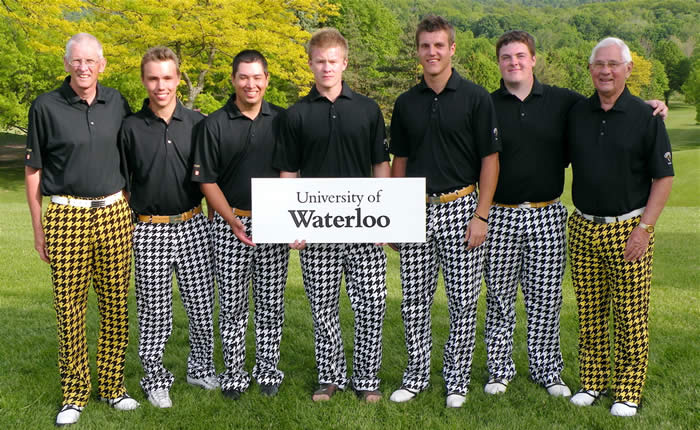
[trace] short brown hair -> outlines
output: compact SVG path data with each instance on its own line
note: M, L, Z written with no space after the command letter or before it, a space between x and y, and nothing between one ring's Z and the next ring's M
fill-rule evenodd
M516 42L522 43L526 45L531 55L535 57L535 40L533 36L529 33L525 31L521 30L512 30L503 34L498 40L496 46L496 53L498 58L500 54L500 49L505 45Z
M416 47L418 47L419 39L420 34L424 32L433 32L443 30L447 33L449 45L455 44L455 29L446 19L440 16L428 15L418 24L415 36Z
M175 65L178 76L180 75L179 62L177 55L173 52L170 48L162 46L157 46L148 49L142 58L141 65L141 76L143 79L144 73L144 69L146 63L153 62L173 61Z
M328 27L320 29L313 34L307 45L307 53L310 60L311 58L313 48L318 48L341 47L344 51L344 58L347 59L348 55L348 42L336 28Z

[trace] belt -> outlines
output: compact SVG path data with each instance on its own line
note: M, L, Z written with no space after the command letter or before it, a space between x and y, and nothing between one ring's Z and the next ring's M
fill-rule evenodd
M643 207L632 211L618 216L597 216L585 214L580 211L581 210L576 209L576 213L585 219L593 222L599 224L604 224L623 221L628 220L634 218L643 214L645 207Z
M123 197L122 191L119 191L102 199L98 199L94 200L70 197L55 195L51 196L51 202L55 204L86 208L100 208L109 206L119 200Z
M510 208L540 208L548 206L555 203L559 202L559 198L549 201L541 202L525 202L518 204L511 204L493 203L493 205L501 207Z
M233 208L233 213L238 216L249 217L253 216L252 215L252 211L248 210L244 210L235 208Z
M165 216L153 215L138 215L138 222L155 223L169 223L174 224L181 223L193 218L196 215L201 213L203 208L199 205L192 210L176 215Z
M467 195L476 190L475 185L470 185L468 186L453 192L436 196L432 196L426 195L426 202L432 204L441 204L450 202Z

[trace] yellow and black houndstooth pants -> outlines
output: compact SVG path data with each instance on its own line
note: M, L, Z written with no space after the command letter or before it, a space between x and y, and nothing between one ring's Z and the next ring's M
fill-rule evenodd
M585 219L575 212L569 219L569 246L573 284L577 300L579 320L579 350L580 380L583 389L601 391L608 387L611 372L608 322L611 302L614 316L614 345L615 369L612 385L615 400L633 402L639 404L648 366L648 321L649 299L654 241L653 232L646 254L638 261L628 262L623 259L626 243L633 229L638 225L640 218L606 224L598 224Z
M54 287L54 305L57 317L58 344L58 363L63 394L63 404L85 405L90 397L91 388L86 333L87 294L91 281L97 294L100 322L97 356L99 395L104 398L115 398L125 393L123 381L125 355L128 342L128 321L127 298L131 265L131 246L132 228L130 211L126 200L122 199L104 208L86 208L50 203L45 215L44 228Z

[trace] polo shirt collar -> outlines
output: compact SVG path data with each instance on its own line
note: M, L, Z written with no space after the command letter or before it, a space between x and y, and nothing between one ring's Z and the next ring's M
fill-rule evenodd
M526 98L526 99L533 95L539 96L543 95L544 88L542 84L538 81L536 77L534 77L533 85L531 89L530 93ZM512 95L507 88L502 78L500 81L500 88L496 92L497 95L503 97L510 96Z
M234 119L242 117L248 118L243 115L238 107L235 103L235 92L230 97L226 104L224 108L230 119ZM267 116L271 114L271 109L268 103L263 99L262 102L260 114Z
M154 122L163 120L155 114L150 108L150 101L147 97L143 103L141 111L143 114L144 120L148 126L149 125ZM182 121L184 117L184 108L178 100L176 106L171 119Z
M79 103L82 99L77 94L70 85L71 76L69 74L64 80L59 90L60 94L71 104ZM104 88L98 81L97 86L96 95L93 102L105 103L106 101L104 95L105 93Z
M445 87L445 90L450 89L448 90L456 91L462 78L456 70L452 67L451 72L452 72L450 78L449 78ZM426 84L424 76L422 76L418 87L420 91L434 91Z
M626 110L629 104L633 97L629 91L628 87L625 84L625 88L618 98L613 106L610 110L613 110L623 112ZM589 100L590 102L591 111L602 110L600 103L600 99L596 90Z
M344 80L342 83L342 88L339 97L343 97L348 99L352 99L352 91ZM326 99L326 97L321 95L315 85L313 85L309 93L309 96L312 101L316 101L320 99Z

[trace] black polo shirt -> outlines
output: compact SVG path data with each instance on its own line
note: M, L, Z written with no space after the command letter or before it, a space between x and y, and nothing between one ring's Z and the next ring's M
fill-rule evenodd
M254 177L279 177L279 170L272 168L272 155L274 150L278 125L278 116L284 109L263 100L260 113L253 121L241 113L235 102L235 94L230 97L225 106L208 116L197 129L195 159L191 177L193 181L201 183L217 183L221 189L231 207L246 210L251 210L251 186L250 179Z
M426 177L426 191L431 194L449 192L478 182L481 165L481 159L501 149L496 122L494 107L489 94L485 89L462 77L453 69L445 89L438 95L423 81L398 97L395 103L391 125L391 151L395 156L408 157L406 171L407 177Z
M542 84L535 79L530 94L523 100L510 93L501 79L501 87L491 94L495 108L499 127L502 151L499 156L500 170L494 202L509 204L550 201L559 197L563 191L564 183L564 171L568 161L566 156L567 120L568 112L575 103L585 98L579 94L567 89Z
M190 169L194 162L193 140L195 126L205 117L201 114L185 108L178 102L169 124L154 114L149 107L149 100L146 99L141 110L125 119L120 132L120 142L126 154L131 194L130 205L136 213L146 215L176 215L187 211L201 203L202 195L198 185L190 180Z
M124 188L126 175L122 152L118 146L118 133L123 118L131 112L127 102L117 90L97 84L97 94L91 105L82 100L70 86L70 75L58 89L42 94L32 103L29 114L25 161L25 165L41 170L41 191L43 195L69 195L79 197L99 197L113 194Z
M299 171L301 177L370 177L372 173L372 166L389 160L383 116L376 102L369 98L354 92L343 82L341 92L337 99L333 102L322 96L314 86L308 94L288 109L281 124L280 141L276 148L273 165L280 170L292 172Z
M574 204L582 213L599 216L617 216L645 206L649 197L652 179L660 178L674 175L672 163L670 142L662 118L652 115L653 109L625 88L612 109L606 112L601 108L599 96L596 92L589 99L578 102L571 110L569 116L569 151L573 172L572 196Z

